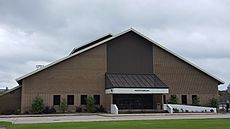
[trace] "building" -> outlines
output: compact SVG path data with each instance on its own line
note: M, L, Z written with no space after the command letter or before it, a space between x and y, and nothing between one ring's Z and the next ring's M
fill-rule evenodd
M230 83L227 88L227 93L230 93Z
M102 105L110 113L110 104L116 104L120 110L148 110L157 111L162 109L162 104L167 102L171 95L176 95L180 104L192 104L192 97L200 97L200 105L209 105L210 99L218 96L218 85L224 82L210 74L178 55L157 43L133 29L128 30L116 35L109 34L93 41L85 45L75 49L67 56L50 64L16 79L19 85L15 89L0 97L0 106L2 100L10 99L19 102L18 105L10 106L16 109L20 107L21 112L30 111L32 102L37 95L43 98L45 105L49 106L53 106L58 110L61 98L66 98L68 102L68 111L76 111L76 106L85 108L85 98L90 95L94 97L97 105ZM3 105L7 108L9 104Z

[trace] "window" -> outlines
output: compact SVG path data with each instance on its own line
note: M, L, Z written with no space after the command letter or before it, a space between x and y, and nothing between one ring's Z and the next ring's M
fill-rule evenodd
M182 96L181 101L182 99L182 104L187 105L187 95L182 95L181 98Z
M192 95L192 100L197 99L197 95Z
M74 95L67 95L67 105L74 105Z
M98 105L100 105L100 95L94 95L95 104Z
M60 95L54 95L53 98L53 105L60 105Z
M192 105L197 106L199 106L200 100L198 96L196 95L192 95Z
M86 105L86 100L87 102L86 98L87 100L87 95L81 95L81 105Z
M166 104L166 95L163 95L163 103Z

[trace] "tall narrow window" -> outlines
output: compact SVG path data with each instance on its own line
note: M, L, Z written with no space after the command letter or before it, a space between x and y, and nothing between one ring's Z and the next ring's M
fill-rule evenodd
M60 105L60 95L54 95L53 98L53 105Z
M181 96L182 104L187 105L187 95L183 95Z
M86 105L86 100L87 102L86 98L87 100L87 95L81 95L81 105Z
M100 105L100 95L94 95L95 104L98 105Z
M74 95L67 95L67 104L70 105L74 105Z
M166 104L166 95L163 95L163 103Z

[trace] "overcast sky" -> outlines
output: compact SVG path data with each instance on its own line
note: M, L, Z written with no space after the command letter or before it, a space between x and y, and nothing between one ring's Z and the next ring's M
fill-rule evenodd
M198 1L180 0L112 0L114 1L104 0L95 1L89 0L33 0L0 0L0 88L17 86L15 79L25 74L34 70L36 65L41 64L45 65L69 54L72 49L76 47L103 35L110 33L116 34L129 28L132 27L155 41L178 54L194 63L210 73L225 81L224 85L219 86L219 89L225 89L230 82L230 0L200 0Z

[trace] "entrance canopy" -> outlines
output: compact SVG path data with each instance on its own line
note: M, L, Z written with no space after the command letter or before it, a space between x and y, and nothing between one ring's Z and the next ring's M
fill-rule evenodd
M168 93L168 86L162 81L154 74L133 74L115 73L107 73L106 76L106 88L105 92L108 94L159 94Z

